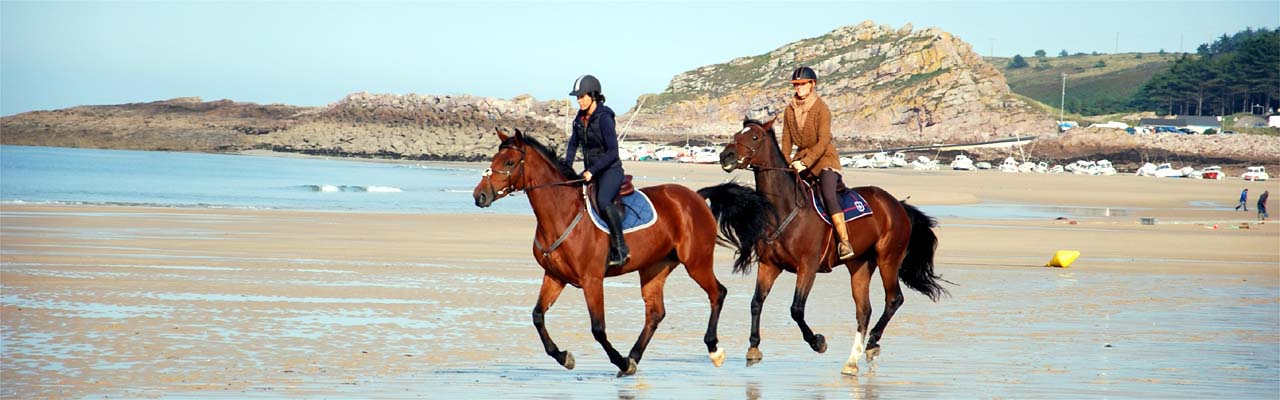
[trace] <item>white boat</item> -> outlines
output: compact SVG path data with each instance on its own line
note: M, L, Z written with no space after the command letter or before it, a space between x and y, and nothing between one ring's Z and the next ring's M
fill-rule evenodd
M1036 164L1028 161L1022 163L1018 165L1018 172L1027 173L1034 172Z
M855 168L873 168L874 166L872 160L866 157L855 157L852 165L854 169Z
M635 147L631 150L633 160L640 161L650 160L653 159L653 152L644 145L640 145Z
M892 164L892 160L887 153L883 152L878 152L872 155L871 161L874 168L889 168Z
M618 148L619 158L623 160L634 160L634 153L630 150L626 148L622 148Z
M935 160L931 160L925 156L919 156L916 160L911 163L915 170L939 170L938 162Z
M1221 172L1221 167L1217 166L1211 166L1203 169L1196 174L1196 177L1203 179L1209 179L1220 180L1224 179L1225 174Z
M654 152L654 159L660 161L669 161L677 159L678 154L676 150L672 148L668 147L664 147Z
M950 165L953 170L961 170L972 171L976 169L974 162L965 155L961 154L956 156L952 163Z
M1265 166L1249 166L1244 174L1242 174L1241 178L1248 181L1265 181L1269 180L1269 176L1265 170Z
M720 159L719 154L714 147L704 147L694 152L693 159L693 163L706 164L719 163Z
M1011 157L1007 157L1000 165L998 168L1001 172L1015 173L1019 171L1019 165L1016 160Z
M907 159L905 154L901 152L895 152L891 160L892 166L902 168L908 165Z
M974 164L975 168L979 169L980 170L987 170L992 169L992 165L988 162L978 162Z
M1146 163L1140 168L1135 172L1135 175L1140 176L1155 176L1155 172L1157 167L1154 163Z
M1050 168L1049 168L1048 172L1054 174L1060 174L1065 172L1064 166L1060 165L1055 165Z
M1185 177L1185 173L1180 169L1176 169L1172 168L1170 163L1162 163L1157 166L1154 172L1153 176L1160 178L1178 178Z
M1117 171L1109 160L1101 160L1097 162L1097 170L1099 175L1111 176L1117 174Z
M1044 163L1043 161L1036 164L1034 171L1038 173L1045 173L1049 172L1049 166L1045 161Z
M839 157L839 159L841 167L848 167L852 165L855 161L855 158L851 157Z
M1074 174L1087 175L1097 175L1099 172L1099 166L1093 161L1079 160L1073 164L1066 167L1066 169L1070 171Z

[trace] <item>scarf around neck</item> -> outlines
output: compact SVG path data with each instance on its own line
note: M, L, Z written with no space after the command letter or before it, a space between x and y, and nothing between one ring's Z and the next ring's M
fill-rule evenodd
M793 95L791 106L793 109L796 119L797 128L802 129L807 119L807 114L816 102L818 97L816 93L812 92L806 98L802 99L797 96Z

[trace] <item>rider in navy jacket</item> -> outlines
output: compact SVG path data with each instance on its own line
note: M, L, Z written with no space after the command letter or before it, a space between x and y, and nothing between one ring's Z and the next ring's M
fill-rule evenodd
M565 163L572 167L578 148L582 148L586 170L582 173L585 180L595 183L596 195L596 208L606 223L610 236L610 249L606 266L610 267L623 265L629 260L629 251L623 236L622 213L614 203L623 182L624 174L619 153L613 110L603 104L605 100L599 81L591 75L584 75L576 80L570 95L577 97L580 109L574 120L573 131L568 143Z

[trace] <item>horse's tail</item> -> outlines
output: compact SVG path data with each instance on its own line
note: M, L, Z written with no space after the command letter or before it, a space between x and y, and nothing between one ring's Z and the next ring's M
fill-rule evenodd
M697 190L698 194L709 201L711 210L718 222L720 233L719 241L736 249L736 258L733 269L735 273L749 273L752 264L758 260L756 249L757 242L762 239L774 210L773 206L767 199L752 188L730 182Z
M909 217L911 224L911 233L907 251L899 272L900 279L906 286L927 296L932 300L936 302L941 296L949 294L939 281L951 283L934 274L934 257L938 240L932 228L937 227L937 221L903 200L901 203Z

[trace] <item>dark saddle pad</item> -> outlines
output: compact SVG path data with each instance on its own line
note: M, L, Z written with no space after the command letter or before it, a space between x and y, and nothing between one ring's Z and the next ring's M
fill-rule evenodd
M846 222L872 215L873 211L870 205L862 196L852 189L848 189L843 191L836 192L841 204L841 208L845 215ZM811 196L814 209L829 226L831 223L830 215L827 214L821 195L817 189L810 186L809 189Z

